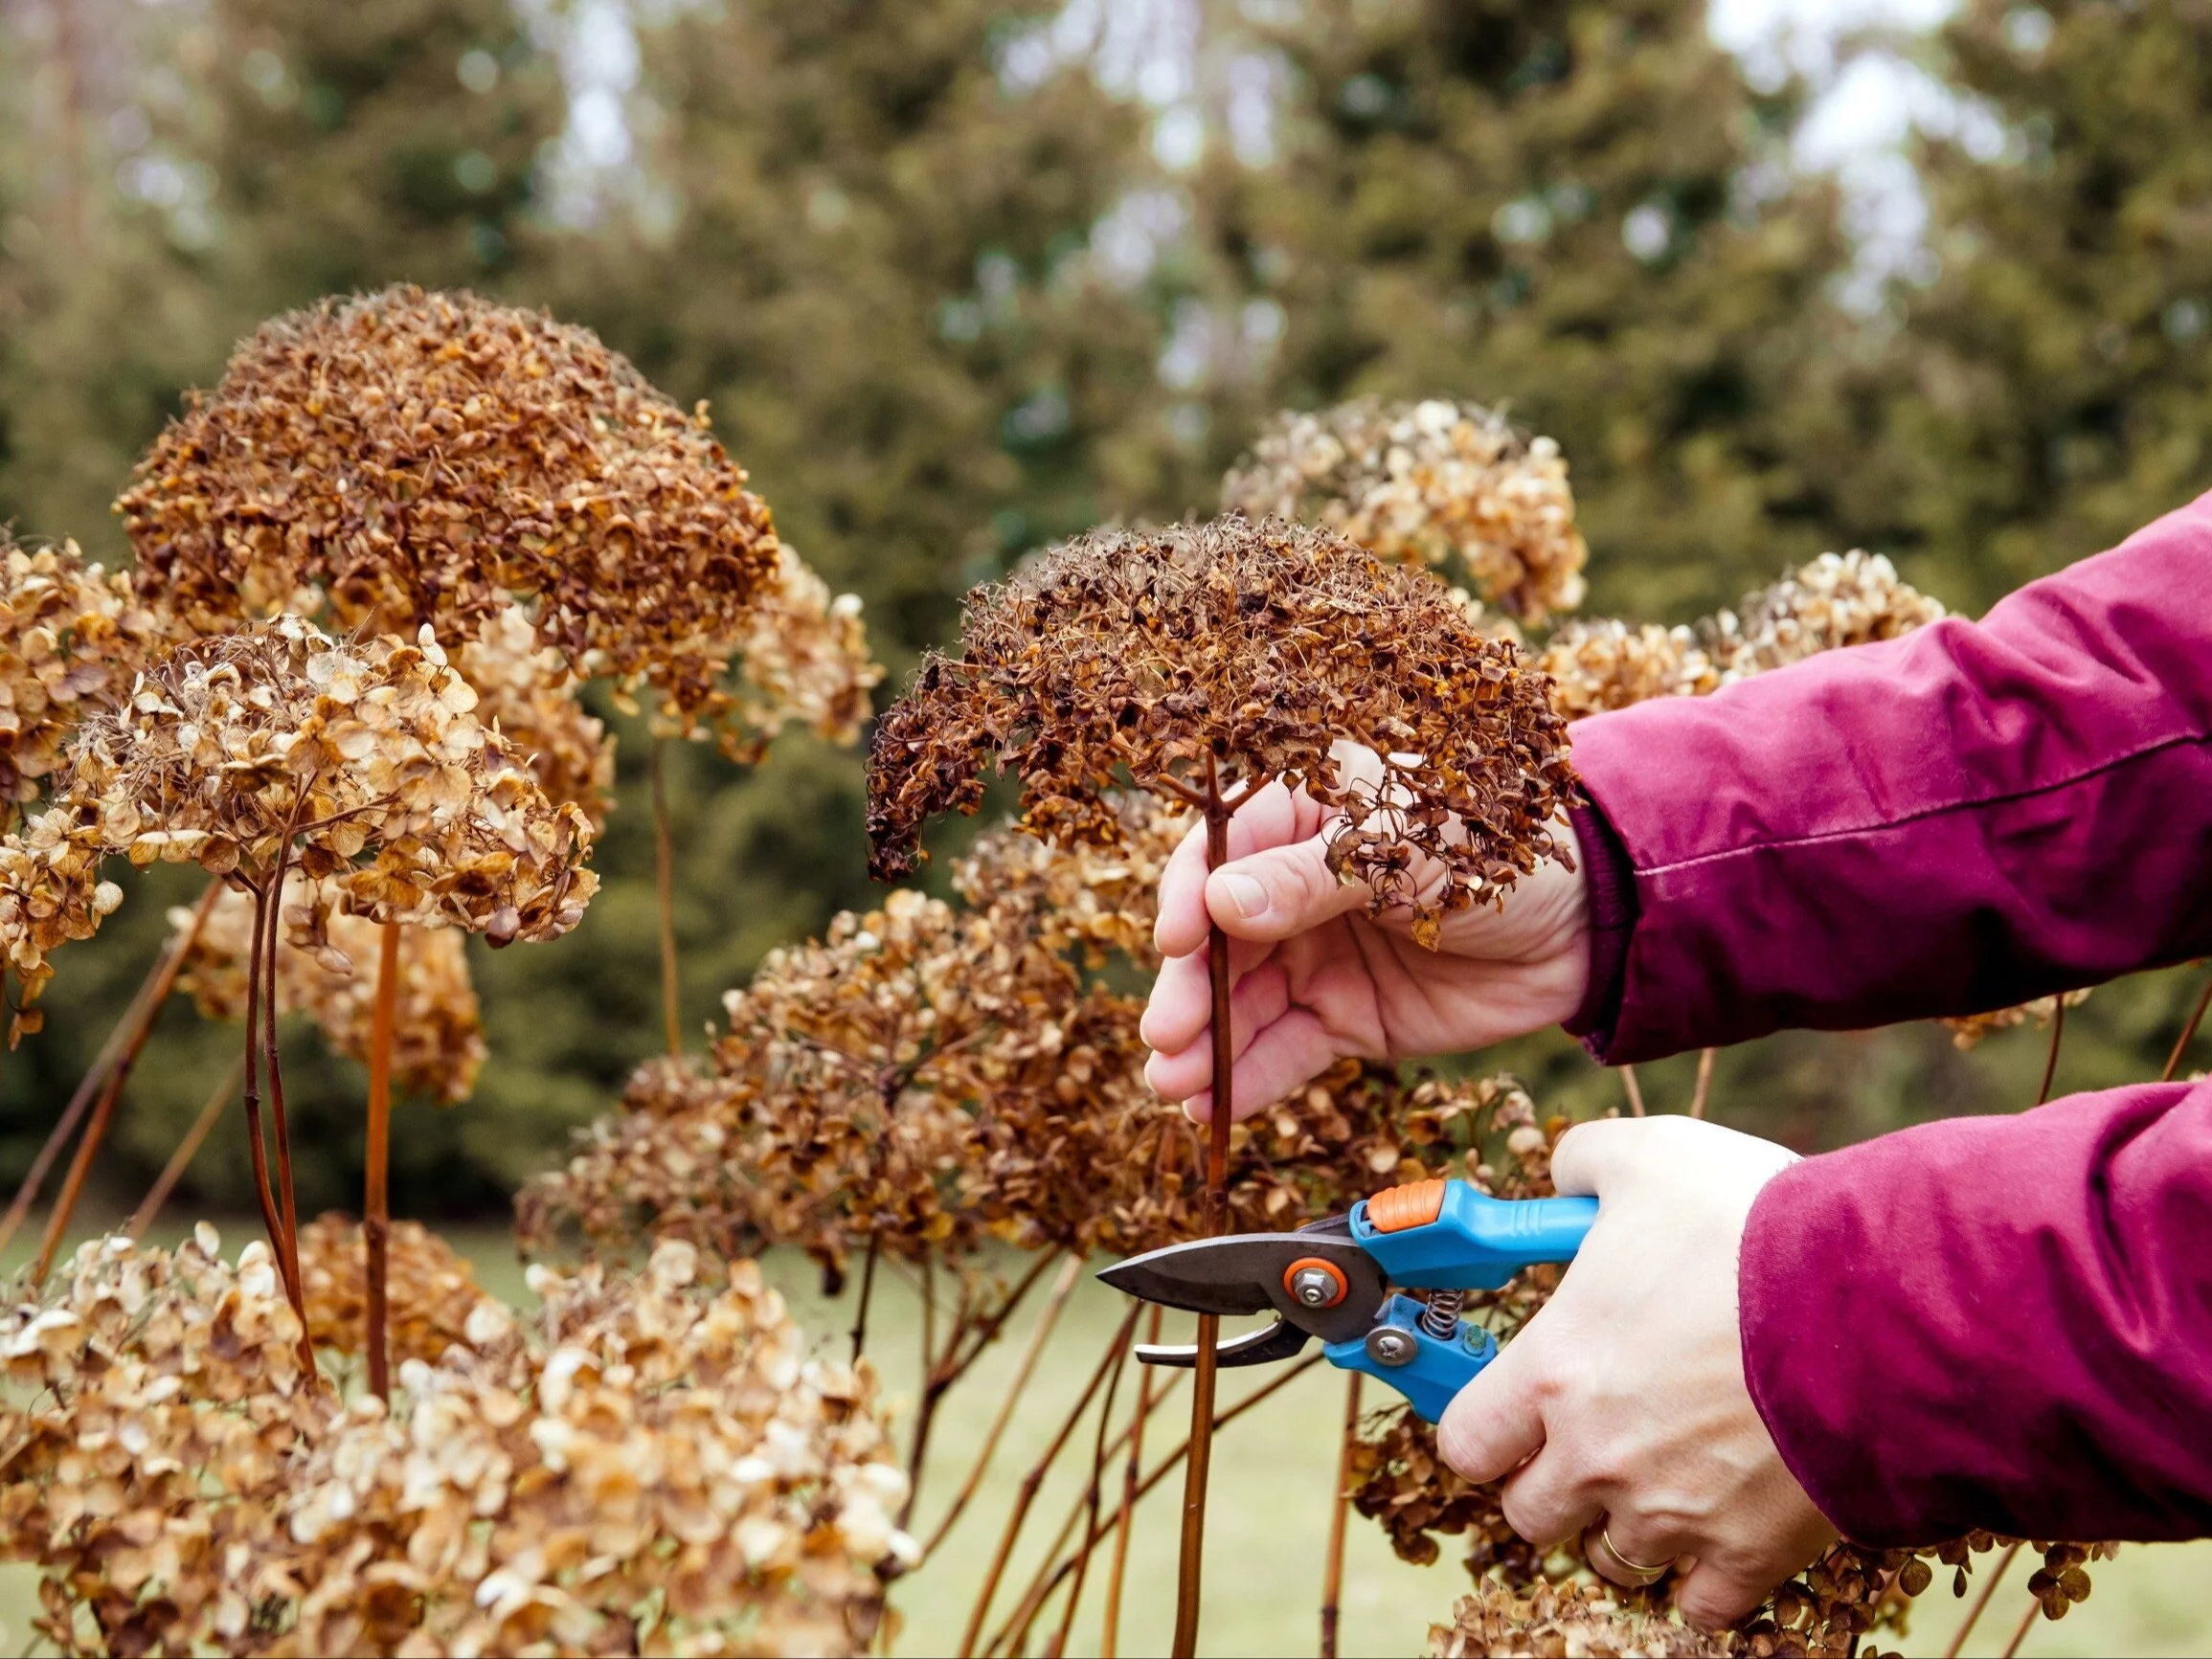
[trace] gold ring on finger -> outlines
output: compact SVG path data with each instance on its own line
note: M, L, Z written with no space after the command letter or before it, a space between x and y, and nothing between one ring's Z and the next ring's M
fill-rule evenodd
M1598 1530L1600 1540L1617 1564L1624 1568L1640 1585L1655 1582L1668 1572L1673 1564L1671 1560L1658 1565L1649 1565L1638 1562L1626 1556L1611 1538L1608 1526L1601 1524Z

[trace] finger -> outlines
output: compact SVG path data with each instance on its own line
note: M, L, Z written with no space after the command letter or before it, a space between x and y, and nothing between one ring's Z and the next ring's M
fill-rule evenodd
M1210 1022L1211 1001L1208 955L1204 948L1188 955L1167 958L1161 967L1140 1025L1140 1035L1149 1047L1166 1052L1183 1048L1203 1035ZM1231 940L1229 953L1232 984L1268 963L1275 949L1266 943Z
M1270 848L1224 865L1208 876L1204 894L1208 912L1227 933L1245 939L1278 941L1308 930L1364 905L1368 897L1365 885L1341 883L1328 866L1327 841L1318 835L1291 844Z
M1162 874L1154 943L1164 956L1183 956L1200 948L1210 925L1203 895L1208 868L1208 844L1205 825L1200 822L1180 842ZM1267 848L1303 839L1320 828L1320 807L1277 782L1267 785L1229 821L1228 863Z
M1593 1569L1612 1581L1632 1588L1649 1586L1664 1571L1685 1558L1678 1540L1669 1539L1632 1513L1605 1513L1584 1533L1584 1553Z
M1283 1017L1290 1007L1288 978L1279 966L1268 965L1244 977L1231 995L1231 1064L1250 1047L1257 1034ZM1209 1020L1204 1041L1194 1041L1178 1050L1157 1052L1146 1063L1146 1080L1165 1100L1185 1099L1212 1084L1212 1063Z
M1731 1623L1755 1610L1780 1581L1779 1575L1771 1582L1752 1581L1708 1559L1701 1559L1681 1581L1676 1593L1676 1602L1684 1618L1701 1626L1712 1629Z
M1526 1385L1530 1365L1520 1356L1534 1335L1531 1331L1510 1345L1453 1399L1437 1427L1438 1449L1447 1464L1468 1480L1478 1483L1500 1479L1541 1449L1546 1434L1534 1391Z
M1314 1016L1305 1010L1295 1008L1256 1035L1248 1052L1233 1065L1231 1077L1234 1098L1232 1120L1241 1121L1285 1098L1333 1065L1343 1054L1340 1045ZM1211 1087L1194 1094L1185 1102L1185 1112L1195 1123L1211 1121Z
M1505 1481L1501 1492L1501 1510L1508 1524L1527 1541L1546 1548L1579 1536L1605 1512L1604 1494L1577 1468L1564 1447L1547 1444L1534 1458L1524 1463Z

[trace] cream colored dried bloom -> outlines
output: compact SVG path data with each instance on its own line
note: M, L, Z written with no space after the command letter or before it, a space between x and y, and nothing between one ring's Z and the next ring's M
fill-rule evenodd
M112 706L127 689L135 665L145 658L157 628L153 617L133 599L129 575L86 563L73 542L58 548L24 549L0 528L0 797L22 803L34 798L85 713Z
M1551 678L1553 706L1569 721L1661 696L1707 694L1721 684L1721 671L1688 627L1666 629L1648 624L1635 626L1612 619L1570 620L1554 632L1537 657L1537 666Z
M206 1225L174 1255L112 1240L86 1245L46 1299L0 1313L0 1357L11 1383L0 1408L11 1480L0 1499L0 1554L42 1567L40 1633L62 1653L850 1653L858 1650L882 1611L878 1567L911 1563L915 1548L894 1524L907 1487L873 1408L870 1374L806 1359L804 1336L749 1262L704 1280L688 1246L663 1244L643 1275L532 1273L543 1310L528 1316L445 1287L459 1323L435 1363L407 1359L394 1408L305 1384L291 1340L297 1329L265 1247L257 1242L229 1268Z
M83 823L68 811L50 810L33 818L21 831L0 838L0 946L19 986L18 1010L11 1023L9 1045L40 1027L43 1012L34 1005L54 973L49 954L62 943L88 938L123 900L122 888L98 877L103 844L97 823Z
M1774 585L1747 596L1729 624L1714 629L1713 645L1730 679L1785 665L1823 651L1895 638L1948 615L1943 604L1901 581L1887 557L1855 549L1840 555L1829 551L1787 573Z
M737 647L739 677L733 706L722 718L733 734L732 752L752 759L786 727L798 724L841 746L852 744L870 710L870 693L885 672L869 655L858 594L837 594L785 545L779 545L777 567L756 599Z
M1940 1023L1951 1032L1953 1043L1960 1051L1971 1051L1985 1038L1996 1032L2015 1028L2032 1020L2039 1029L2047 1029L2053 1020L2060 998L2053 996L2034 999L2026 1003L1984 1013L1942 1020ZM2080 1006L2091 996L2088 987L2065 993L2064 1003L2069 1009Z
M1169 858L1199 820L1191 812L1171 808L1145 792L1131 792L1116 796L1109 803L1120 825L1119 845L1104 848L1080 842L1065 848L1023 834L1011 823L981 834L952 872L953 887L971 909L1020 907L1046 947L1058 953L1078 947L1091 966L1117 953L1140 969L1157 969L1160 959L1153 941L1158 884Z
M1547 437L1524 442L1500 415L1475 405L1439 400L1387 404L1370 397L1317 413L1279 415L1223 482L1224 509L1318 522L1389 560L1463 568L1470 588L1515 617L1535 623L1553 611L1571 610L1582 600L1587 548L1576 527L1565 459Z
M1433 1659L1524 1659L1534 1654L1555 1659L1670 1659L1726 1655L1727 1646L1666 1615L1614 1600L1614 1592L1588 1585L1536 1583L1520 1592L1487 1581L1456 1603L1452 1625L1432 1626L1429 1650Z
M574 803L599 831L611 807L615 770L615 740L579 701L580 684L560 649L542 645L526 612L511 604L492 615L479 636L455 654L455 665L479 698L474 713L480 722L500 731L512 745L554 806Z
M402 930L392 1063L395 1087L452 1105L468 1098L487 1052L463 934L451 929L409 929ZM277 990L279 1012L304 1014L319 1027L331 1050L366 1065L371 1048L380 941L376 923L337 912L320 918L321 943L309 948L280 932ZM206 1019L224 1020L243 1020L247 1006L253 905L248 895L230 889L219 896L200 926L176 986ZM312 929L319 918L313 891L295 880L286 886L285 911ZM179 907L169 914L173 932L190 933L193 911Z
M391 1223L387 1247L390 1354L395 1363L412 1357L436 1362L454 1344L473 1345L472 1326L481 1333L487 1294L477 1282L472 1267L440 1238L418 1222L401 1221ZM298 1244L309 1334L316 1347L356 1357L366 1352L366 1242L359 1222L330 1212L301 1227Z

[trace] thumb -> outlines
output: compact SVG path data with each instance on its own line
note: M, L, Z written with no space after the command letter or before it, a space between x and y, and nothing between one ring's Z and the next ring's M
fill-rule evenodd
M1269 848L1222 865L1208 877L1205 891L1207 908L1214 922L1231 936L1253 941L1276 941L1295 936L1365 904L1367 894L1364 885L1341 883L1328 867L1324 838L1313 837L1297 842Z
M1501 1479L1544 1447L1546 1427L1518 1355L1528 1339L1526 1335L1508 1345L1453 1399L1437 1427L1438 1449L1445 1462L1466 1479L1478 1483Z
M1556 1191L1563 1196L1603 1196L1608 1186L1621 1179L1640 1155L1647 1160L1656 1154L1655 1144L1670 1136L1676 1124L1692 1120L1659 1117L1588 1120L1575 1124L1556 1142L1551 1158L1551 1174Z

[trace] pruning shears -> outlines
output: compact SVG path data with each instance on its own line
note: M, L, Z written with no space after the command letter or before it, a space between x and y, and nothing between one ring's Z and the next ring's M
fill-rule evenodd
M1276 1312L1275 1324L1216 1344L1218 1366L1244 1366L1290 1358L1318 1337L1331 1364L1375 1377L1402 1393L1421 1419L1435 1423L1454 1396L1497 1356L1500 1348L1492 1334L1459 1316L1467 1291L1500 1289L1526 1266L1571 1261L1597 1215L1596 1199L1577 1197L1509 1200L1491 1198L1466 1182L1438 1178L1400 1185L1292 1232L1229 1235L1181 1244L1127 1259L1098 1273L1100 1280L1144 1300L1203 1314L1242 1315ZM1190 1346L1139 1345L1139 1359L1157 1364L1194 1366L1200 1351ZM1426 1301L1403 1293L1407 1289L1429 1291Z

